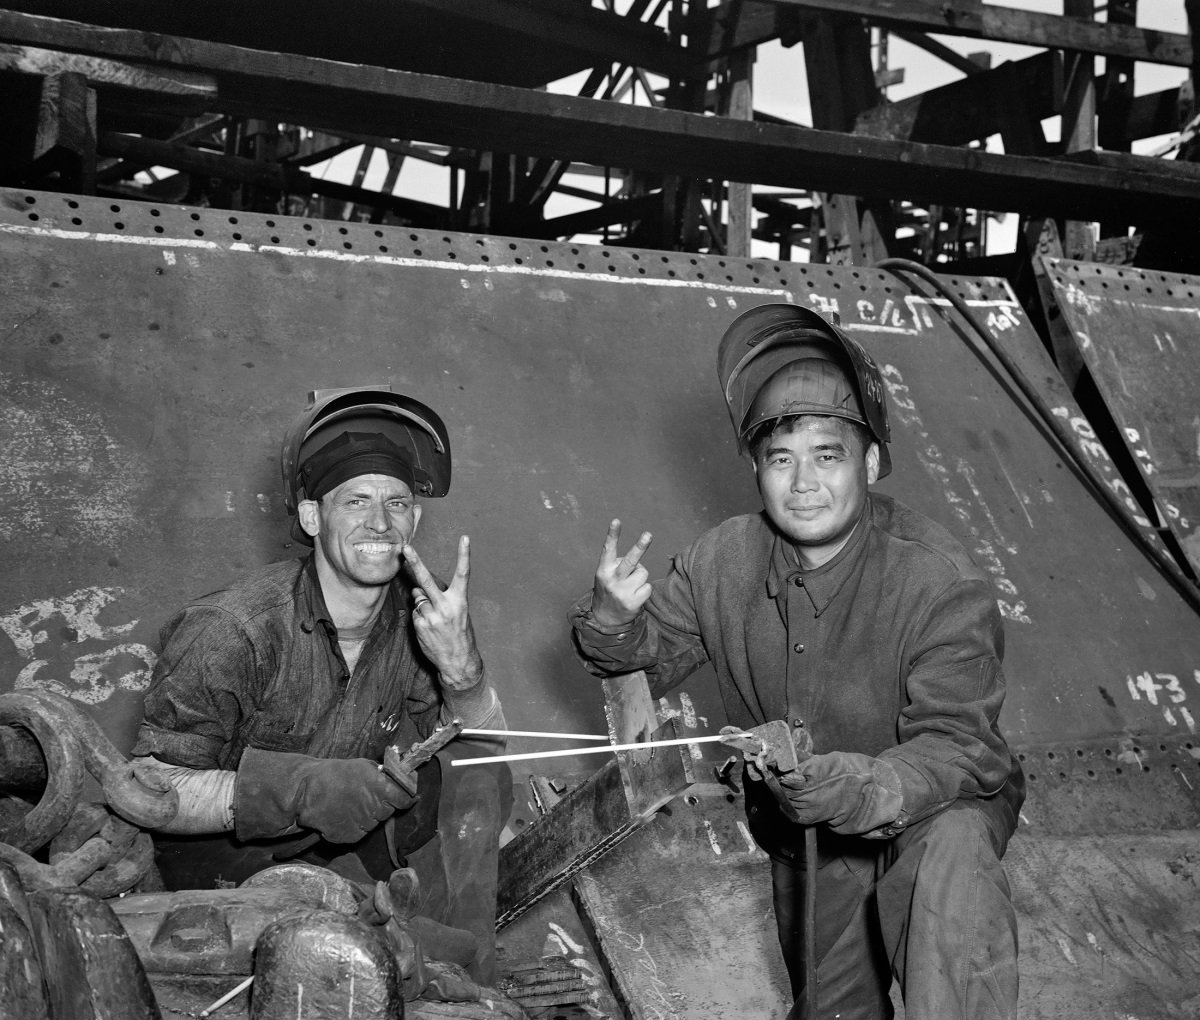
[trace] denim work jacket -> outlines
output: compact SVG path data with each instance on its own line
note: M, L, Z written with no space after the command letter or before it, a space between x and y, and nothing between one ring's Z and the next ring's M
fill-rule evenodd
M246 746L330 758L366 757L377 761L390 743L406 746L429 735L438 723L441 700L434 670L421 656L410 633L410 594L400 580L394 580L352 674L346 667L311 557L271 564L191 603L166 624L161 633L163 650L155 666L133 755L154 755L169 763L194 768L235 770Z
M577 649L587 669L600 676L645 669L655 698L673 689L706 660L713 663L729 724L745 728L777 719L802 720L813 737L815 752L850 751L886 758L900 775L904 805L898 820L869 836L887 837L962 798L987 797L1002 791L1016 811L1023 797L1023 777L996 724L1005 693L1002 620L989 582L948 530L890 498L873 492L847 545L829 562L814 570L801 570L789 543L777 534L763 513L732 518L710 530L674 559L667 577L656 582L643 612L625 628L604 628L590 618L590 592L569 613ZM759 837L765 824L760 816L752 827Z

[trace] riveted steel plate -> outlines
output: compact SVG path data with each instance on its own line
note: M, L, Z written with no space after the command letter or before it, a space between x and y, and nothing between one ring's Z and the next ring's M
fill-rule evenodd
M1047 267L1057 302L1077 341L1077 345L1125 439L1129 451L1162 510L1166 524L1176 536L1195 573L1200 574L1200 277L1068 260L1047 260Z
M656 575L693 537L731 514L758 509L751 470L737 457L714 372L716 339L735 314L756 303L785 299L836 314L882 365L892 407L894 472L879 487L949 526L991 576L1006 620L1009 694L1002 722L1012 743L1034 747L1138 738L1186 741L1200 711L1200 632L1195 614L1088 491L997 363L945 299L882 271L564 244L9 191L0 192L0 260L7 286L0 302L0 396L1 685L52 685L89 704L127 746L163 622L177 606L257 564L299 553L288 537L277 466L278 439L312 388L385 381L430 403L450 424L455 474L449 497L428 502L416 544L431 568L449 575L459 534L472 535L472 611L485 656L514 728L591 733L604 725L600 685L573 660L565 616L569 602L588 587L608 522L619 515L627 543L643 528L656 534L646 562ZM945 278L995 337L1037 338L1002 280ZM714 732L724 720L707 670L659 706L687 732ZM593 770L592 760L556 759L565 773ZM512 750L542 750L546 744L514 737ZM1152 803L1153 778L1137 788Z

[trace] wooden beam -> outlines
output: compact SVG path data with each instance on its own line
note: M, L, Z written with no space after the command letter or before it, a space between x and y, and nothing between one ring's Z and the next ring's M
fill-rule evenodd
M1065 69L1066 81L1062 119L1062 134L1065 153L1070 154L1094 150L1097 144L1096 133L1096 109L1095 58L1092 54L1074 53L1068 56ZM1063 242L1068 258L1090 261L1094 247L1093 225L1087 220L1100 220L1099 216L1083 218L1068 217L1064 225ZM1095 0L1064 0L1064 13L1091 22L1095 12Z
M753 227L752 184L732 180L728 185L727 205L728 209L724 251L731 257L750 258ZM747 50L732 55L729 59L729 100L726 115L736 120L753 121L752 93L752 74L754 59L754 51Z
M989 71L982 71L950 84L895 103L883 104L858 115L855 132L878 137L956 146L983 139L1002 130L1014 109L1023 117L1039 121L1060 112L1063 82L1061 53L1050 51L1020 61L1004 63Z
M661 193L655 193L605 202L597 207L544 220L540 229L541 236L552 238L568 238L581 234L595 233L609 226L634 223L643 219L660 215L662 198ZM600 201L601 195L591 195L591 200Z
M1016 9L974 0L757 0L746 9L763 2L778 7L856 16L885 27L1022 44L1030 46L1061 49L1174 66L1190 66L1194 47L1187 35L1125 25L1081 21L1074 18ZM715 15L710 18L708 50L717 51L723 28L715 24Z
M280 190L290 194L307 195L317 194L343 201L384 208L421 224L441 229L448 225L447 211L435 205L313 177L299 170L276 163L203 151L184 145L105 132L99 138L100 153L149 165L165 166L183 172L236 181L240 183Z
M738 0L730 0L708 11L703 32L706 33L699 50L714 60L746 48L753 48L781 37L788 46L798 41L798 24L795 13L768 3Z
M658 27L582 4L565 4L558 0L503 0L481 3L476 0L409 0L430 7L436 16L450 13L512 32L517 32L555 48L579 52L589 62L607 60L644 68L671 77L686 77L693 73L691 61L684 50L670 42L665 32Z
M189 127L170 136L166 141L177 146L194 146L219 131L223 132L227 122L223 116L218 115L199 119ZM149 168L148 164L135 161L122 160L106 166L97 172L96 179L98 184L111 184L132 178L139 172Z
M34 180L52 173L58 174L61 188L87 194L94 194L96 161L96 97L82 74L67 71L50 74L41 79L41 93L37 122L30 159L26 170L27 180Z
M71 72L83 75L91 87L99 89L115 88L138 92L210 99L216 95L216 83L213 76L174 70L160 71L149 67L37 47L0 44L0 70L45 76L56 73Z
M557 158L702 179L733 180L752 176L751 183L1006 211L1050 214L1082 219L1121 214L1136 222L1191 222L1200 217L1200 166L1133 156L1109 163L1104 153L1088 164L1037 157L1021 157L714 117L674 110L632 106L485 83L444 78L85 25L0 10L0 39L213 74L219 82L215 108L235 115L269 117L322 130L391 136L402 126L406 136L431 142Z
M1157 92L1136 96L1131 101L1129 113L1126 123L1126 140L1130 141L1175 133L1180 129L1181 89L1177 87Z

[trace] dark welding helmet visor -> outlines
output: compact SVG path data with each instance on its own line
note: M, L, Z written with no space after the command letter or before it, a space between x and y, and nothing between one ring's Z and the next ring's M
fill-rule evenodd
M880 449L880 478L892 469L887 447L890 431L881 375L870 355L855 340L810 309L790 304L777 303L758 306L739 315L722 336L718 351L718 374L741 454L748 456L751 435L763 422L790 415L821 414L845 418L863 424Z
M314 391L308 407L293 420L281 446L281 468L286 510L294 518L301 501L317 498L348 479L361 474L381 473L402 479L417 496L440 497L447 493L452 475L448 432L442 419L425 404L390 390L389 384L371 387ZM311 540L294 520L291 532L296 539L311 545Z

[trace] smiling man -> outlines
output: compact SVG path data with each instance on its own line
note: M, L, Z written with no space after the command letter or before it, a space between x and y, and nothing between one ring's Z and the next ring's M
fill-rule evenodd
M495 977L494 923L499 835L513 801L508 768L443 769L452 755L497 754L503 737L459 737L417 772L417 793L412 795L382 772L379 763L388 744L407 749L455 717L468 729L503 730L504 718L475 639L468 606L469 542L461 537L454 574L446 587L433 578L413 546L423 511L418 496L442 497L449 489L451 461L446 426L428 406L383 387L318 392L288 430L281 449L282 481L294 539L314 548L310 555L267 565L188 605L166 624L134 755L163 764L181 794L181 813L156 839L158 865L169 888L201 888L240 882L255 872L293 857L336 870L369 892L401 865L412 866L421 882L420 932L433 956L467 965L473 980L490 985Z
M602 676L645 669L655 698L674 688L705 661L714 666L730 725L747 728L780 718L808 729L816 752L794 772L775 777L744 770L745 800L751 833L771 858L777 932L792 984L793 1017L885 1020L893 1015L889 992L894 976L903 993L906 1020L990 1020L1017 1016L1017 926L1001 859L1024 796L1024 776L997 728L1004 693L1002 620L988 580L944 527L868 487L890 472L889 426L880 371L858 342L807 308L771 303L747 311L730 325L719 344L718 371L740 451L752 461L763 512L727 519L674 558L668 577L652 582L641 560L652 539L645 531L623 557L619 553L620 521L611 522L590 592L570 612L576 647L588 669ZM815 920L805 931L806 835L815 831ZM805 942L814 948L815 988L805 987Z

